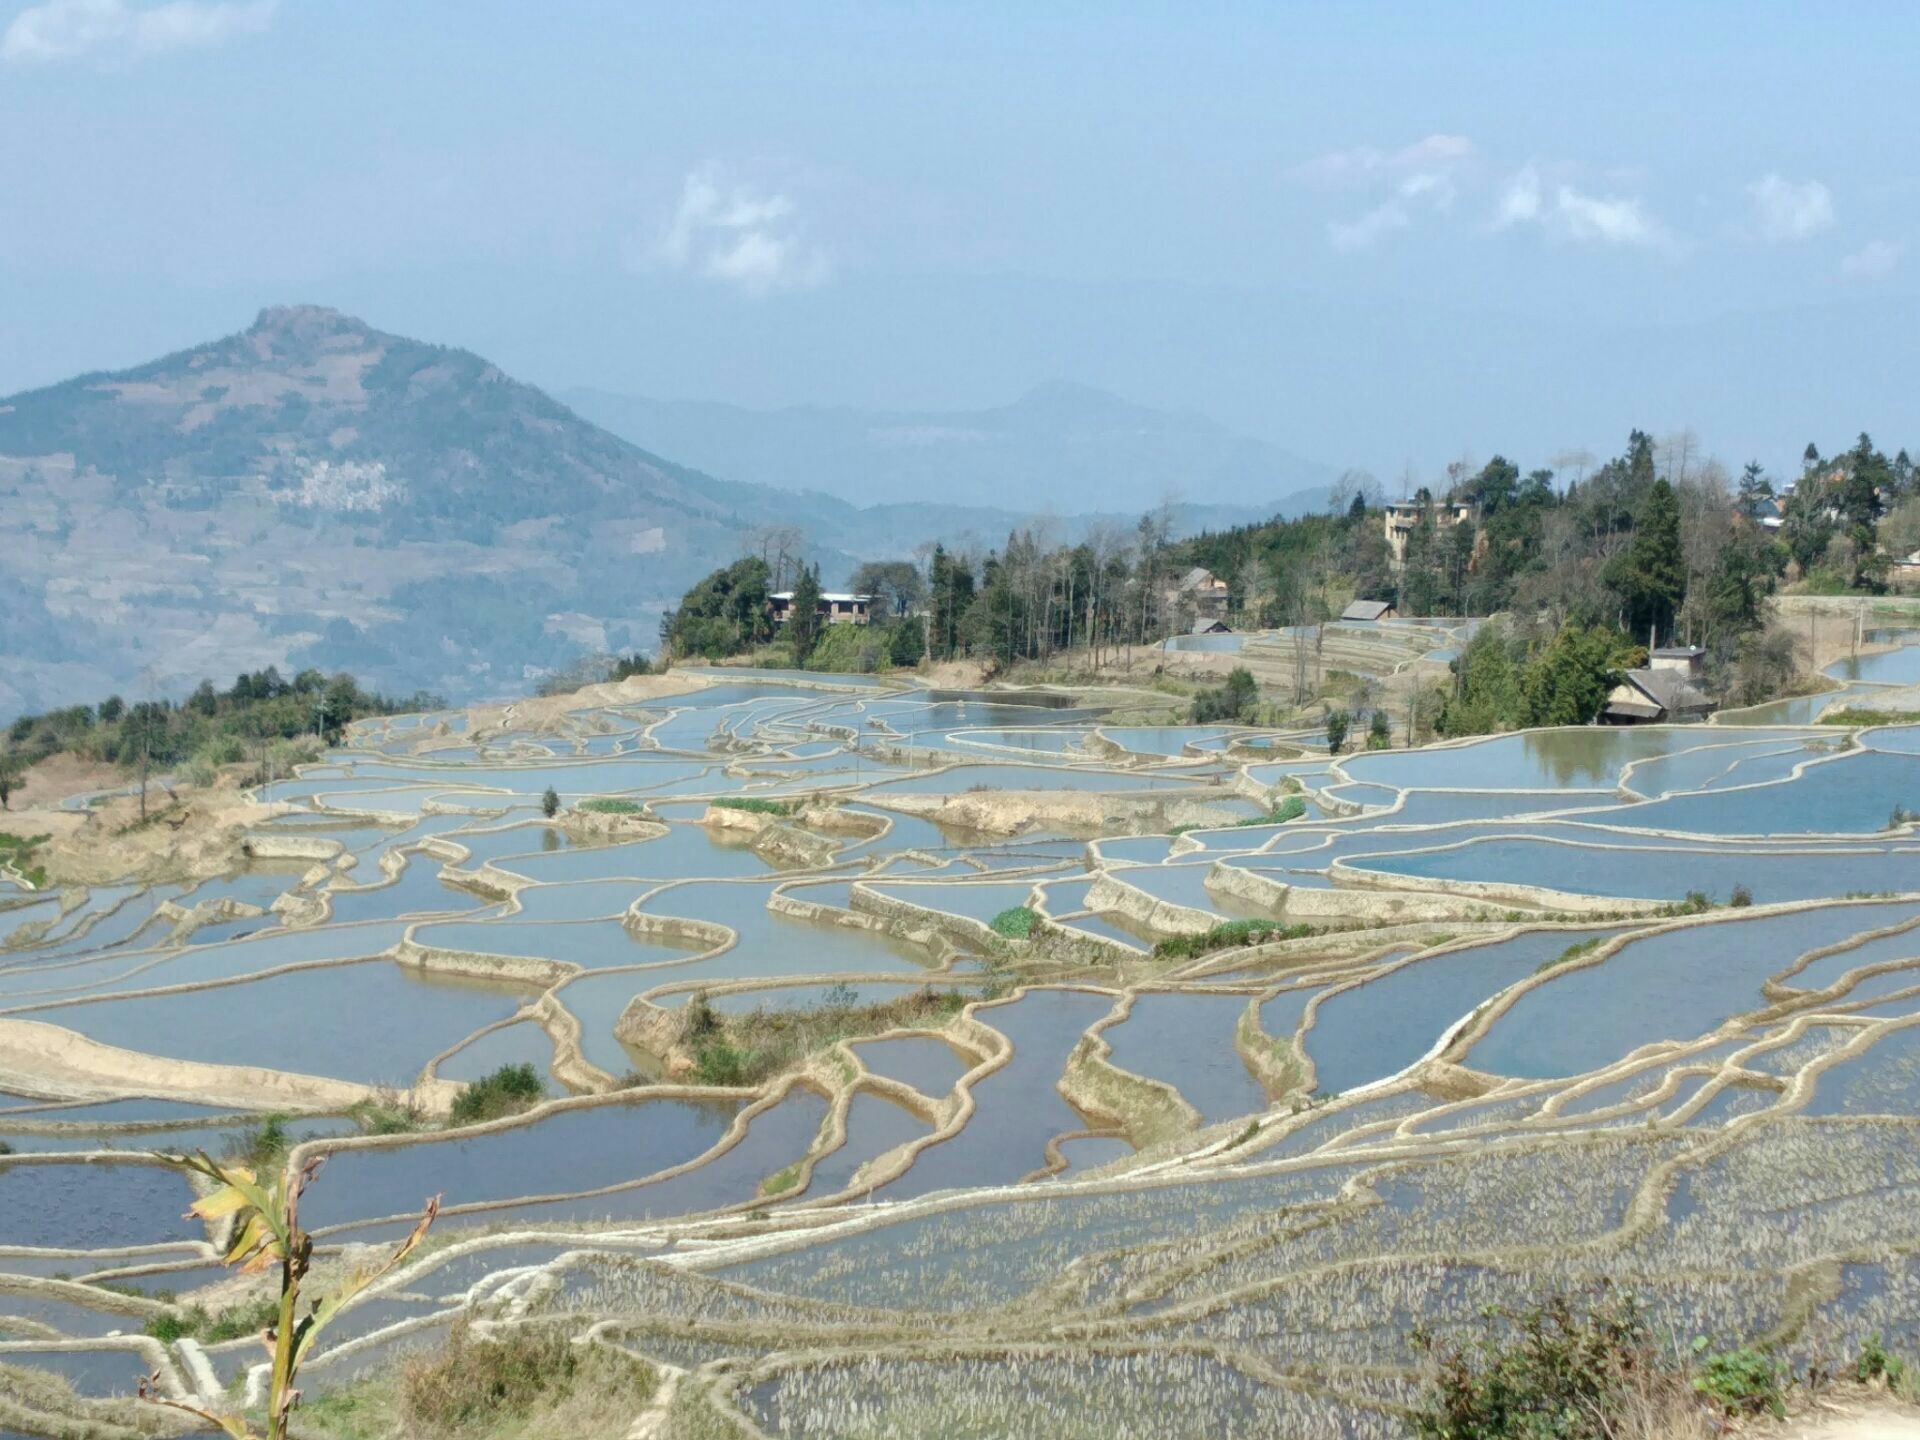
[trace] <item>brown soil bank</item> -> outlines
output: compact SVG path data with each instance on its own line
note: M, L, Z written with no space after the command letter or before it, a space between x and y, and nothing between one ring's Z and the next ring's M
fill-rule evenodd
M229 872L247 861L242 846L246 833L288 807L258 805L226 781L207 789L176 785L172 797L157 787L149 788L147 821L141 823L138 797L117 797L87 812L35 812L36 818L59 819L38 832L55 835L38 856L53 883L98 884L131 880L155 881L198 878Z
M8 1017L0 1020L0 1088L20 1089L29 1094L81 1098L127 1094L147 1094L245 1110L280 1107L295 1110L338 1111L373 1096L371 1088L353 1083L263 1069L160 1058L95 1042L55 1024ZM437 1085L415 1097L424 1103L445 1102Z
M1084 834L1157 832L1171 825L1232 824L1240 814L1222 803L1226 797L1197 795L1183 798L1070 791L980 791L943 799L904 795L887 797L889 807L925 815L946 828L992 836L1013 835L1032 829L1061 830Z

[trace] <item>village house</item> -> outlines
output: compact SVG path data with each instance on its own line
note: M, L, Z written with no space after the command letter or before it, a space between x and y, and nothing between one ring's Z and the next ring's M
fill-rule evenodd
M1203 567L1196 566L1184 573L1166 596L1169 607L1174 609L1189 608L1198 618L1219 618L1224 616L1228 607L1230 588L1227 582Z
M864 625L869 624L871 595L838 592L821 592L816 613L821 622L829 624L849 624ZM776 624L783 624L790 620L794 591L773 592L769 597L768 610Z
M1346 607L1339 618L1345 623L1369 623L1395 619L1398 613L1392 602L1375 600L1355 600Z
M1650 654L1648 666L1627 671L1623 680L1609 695L1600 715L1601 724L1632 724L1676 723L1703 720L1712 714L1718 705L1699 688L1704 679L1705 652L1697 646L1655 648Z
M1385 536L1393 567L1397 569L1404 567L1408 542L1423 515L1430 515L1436 531L1446 531L1461 523L1474 520L1475 510L1472 504L1441 502L1424 503L1419 500L1404 500L1383 506Z

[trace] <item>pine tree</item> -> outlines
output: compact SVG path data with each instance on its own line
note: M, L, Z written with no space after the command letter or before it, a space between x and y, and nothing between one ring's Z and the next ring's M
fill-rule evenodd
M802 565L793 594L788 626L796 663L803 664L812 651L819 632L819 611L821 595L817 566Z
M1670 635L1674 616L1685 597L1686 571L1680 533L1680 513L1676 495L1665 479L1658 479L1652 484L1636 519L1633 537L1625 558L1625 571L1618 586L1628 606L1630 628L1634 634L1648 633L1652 643Z
M1344 709L1333 709L1328 712L1326 719L1326 734L1330 754L1338 755L1346 741L1350 726L1350 717Z
M1756 520L1764 507L1774 496L1773 485L1766 478L1762 467L1758 461L1748 461L1739 483L1737 505L1741 513L1749 520Z

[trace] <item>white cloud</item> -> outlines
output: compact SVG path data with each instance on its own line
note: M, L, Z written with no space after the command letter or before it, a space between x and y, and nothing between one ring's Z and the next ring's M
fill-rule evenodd
M1904 255L1906 245L1877 238L1855 252L1844 257L1840 264L1840 272L1846 279L1875 280L1886 277L1897 267Z
M1329 239L1337 250L1364 249L1386 235L1411 226L1416 208L1425 207L1444 212L1458 196L1457 172L1475 156L1472 142L1463 136L1433 134L1393 152L1364 147L1328 153L1302 165L1294 172L1299 178L1316 185L1348 189L1386 190L1386 198L1353 220L1328 222Z
M1417 173L1449 172L1474 157L1474 145L1466 136L1435 133L1392 152L1364 146L1326 153L1296 168L1295 175L1310 182L1332 186L1349 186L1370 183L1382 177L1395 178Z
M1662 238L1660 230L1637 198L1600 197L1586 194L1564 183L1556 191L1557 212L1568 233L1578 240L1593 240L1612 245L1648 245Z
M1665 230L1637 197L1597 196L1567 183L1557 184L1549 195L1536 167L1529 165L1514 174L1502 189L1491 224L1496 231L1523 224L1538 225L1574 240L1616 246L1650 246L1668 243Z
M1771 241L1799 241L1832 226L1835 219L1831 193L1820 181L1792 182L1777 174L1770 173L1747 186L1761 234Z
M731 285L749 295L760 296L781 289L805 287L823 282L829 269L824 252L806 243L797 232L794 201L782 193L763 194L726 181L714 166L687 175L676 212L654 247L653 258L665 266Z
M1349 222L1332 221L1328 225L1329 238L1335 248L1343 251L1364 249L1391 232L1406 228L1412 219L1398 199L1387 202Z
M179 50L216 46L234 37L265 31L272 19L278 0L170 0L159 5L135 6L124 0L46 0L17 14L0 37L0 60L12 65L43 64L91 58L110 62L135 60Z
M1513 224L1534 222L1540 218L1542 205L1541 181L1538 173L1531 165L1516 173L1504 187L1496 213L1495 228L1504 228Z

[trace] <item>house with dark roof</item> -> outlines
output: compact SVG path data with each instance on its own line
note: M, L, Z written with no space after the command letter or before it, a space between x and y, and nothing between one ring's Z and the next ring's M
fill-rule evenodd
M1716 710L1717 704L1694 684L1684 668L1650 666L1630 670L1608 696L1600 715L1601 723L1618 725L1690 722L1704 720Z
M1391 602L1374 600L1356 600L1347 606L1340 616L1341 622L1368 623L1397 618L1397 611Z
M1169 607L1177 610L1185 607L1201 618L1224 616L1228 606L1230 591L1228 583L1204 567L1195 566L1180 576L1166 596Z

